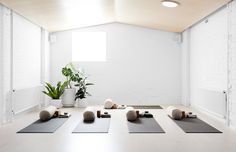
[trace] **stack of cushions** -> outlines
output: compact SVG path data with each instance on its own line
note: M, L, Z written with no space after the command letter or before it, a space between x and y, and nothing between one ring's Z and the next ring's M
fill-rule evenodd
M90 122L95 120L95 113L93 108L89 107L87 108L86 108L83 114L83 118L85 122L91 121Z
M44 109L40 112L39 117L41 121L46 121L50 120L53 116L57 109L57 108L53 106L50 106Z
M170 117L176 120L181 120L183 118L183 114L182 111L173 106L171 106L167 108L167 112Z

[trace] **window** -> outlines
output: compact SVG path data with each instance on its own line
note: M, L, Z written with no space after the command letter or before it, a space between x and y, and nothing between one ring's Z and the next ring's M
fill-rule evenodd
M75 32L73 33L72 34L72 61L74 62L78 62L82 61L83 62L106 61L106 32Z

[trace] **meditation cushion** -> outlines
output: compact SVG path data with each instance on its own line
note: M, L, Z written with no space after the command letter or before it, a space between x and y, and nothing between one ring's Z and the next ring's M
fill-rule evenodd
M135 121L138 117L138 116L135 110L129 110L126 114L127 120L130 121Z
M112 103L114 102L110 99L106 99L104 104L104 108L107 109L112 109L112 107L113 107L115 103Z
M52 116L53 118L54 113L56 112L57 108L53 106L50 106L44 109L40 112L39 117L41 121L46 121L50 119Z
M92 108L88 108L90 107L86 108L83 114L84 121L94 121L95 117L94 109Z
M183 118L183 116L181 115L183 115L182 111L173 106L171 106L167 108L167 112L170 117L176 120L179 120Z

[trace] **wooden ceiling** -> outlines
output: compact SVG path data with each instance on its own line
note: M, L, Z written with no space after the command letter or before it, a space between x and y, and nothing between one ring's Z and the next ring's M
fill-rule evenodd
M49 31L52 32L84 27L114 22L119 22L151 28L174 32L181 32L192 25L232 0L177 0L180 4L180 6L173 8L167 8L161 5L161 0L0 0L1 3L6 6Z

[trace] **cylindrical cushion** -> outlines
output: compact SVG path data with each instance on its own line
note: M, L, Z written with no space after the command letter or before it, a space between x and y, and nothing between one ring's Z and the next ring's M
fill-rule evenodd
M110 99L106 99L104 104L104 108L107 109L111 109L114 105L115 103Z
M90 107L86 108L83 114L84 121L94 121L95 117L95 113L93 108L88 108Z
M138 118L137 114L135 110L129 110L126 114L127 120L130 121L134 121Z
M167 112L170 117L174 119L178 120L182 119L182 111L173 106L171 106L167 108Z
M172 112L172 118L176 120L179 120L183 118L182 115L182 111L178 109L174 109Z
M46 108L40 112L39 117L41 121L46 121L50 119L54 114L56 112L57 108L53 106L50 106Z

